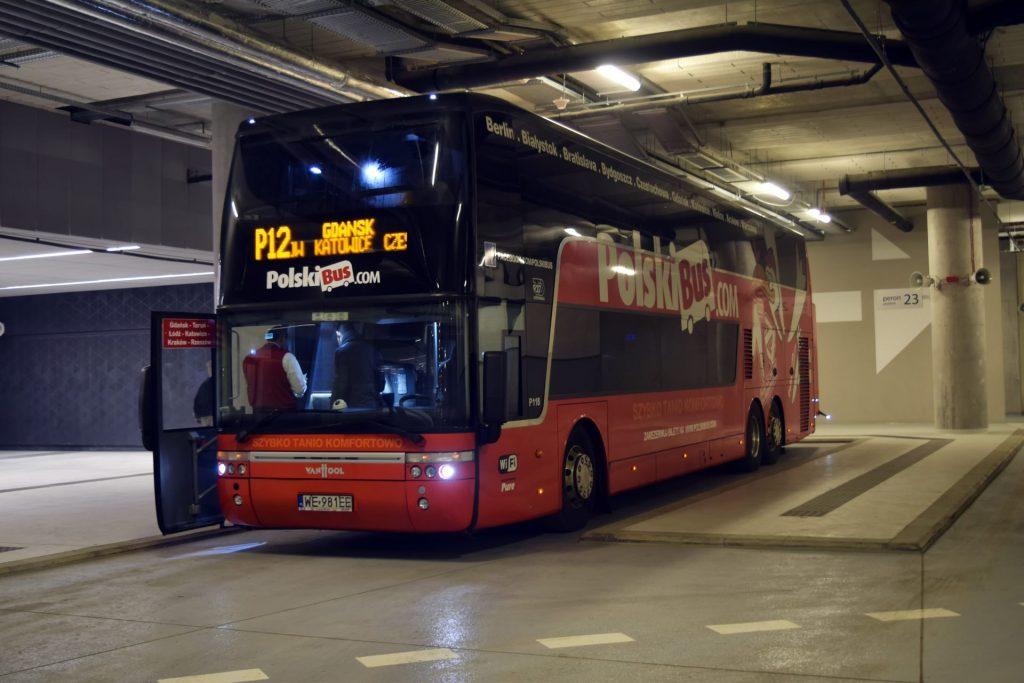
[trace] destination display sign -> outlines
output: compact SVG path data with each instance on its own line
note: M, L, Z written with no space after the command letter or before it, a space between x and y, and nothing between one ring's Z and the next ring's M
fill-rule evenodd
M449 272L455 253L453 243L456 206L402 207L358 214L331 214L305 219L280 219L273 222L239 221L230 226L224 250L230 257L224 259L222 275L224 302L323 300L343 298L431 292L459 282Z
M253 241L254 257L255 261L304 259L308 256L339 256L363 254L383 251L390 252L408 250L408 231L382 231L377 224L377 218L371 217L344 220L327 220L320 224L319 235L310 237L306 229L298 237L290 225L255 228Z
M200 319L190 318L164 318L162 322L162 345L164 349L199 348L213 348L216 344L216 326L215 321L205 318Z

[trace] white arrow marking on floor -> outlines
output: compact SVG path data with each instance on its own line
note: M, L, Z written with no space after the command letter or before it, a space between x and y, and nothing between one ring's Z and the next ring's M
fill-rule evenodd
M269 678L261 669L250 669L199 675L161 679L157 683L245 683L253 681L259 681L268 680Z
M623 633L605 633L603 634L596 634L538 639L537 642L550 649L620 643L635 642L633 638Z
M712 625L706 627L722 635L729 635L747 633L797 629L801 628L799 625L787 620L770 620L765 621Z
M369 656L355 658L367 668L374 668L378 667L413 663L453 659L458 656L451 650L446 648L438 648Z
M917 620L933 618L942 618L957 617L961 614L942 608L930 608L926 609L918 609L867 613L866 616L883 622L913 620Z

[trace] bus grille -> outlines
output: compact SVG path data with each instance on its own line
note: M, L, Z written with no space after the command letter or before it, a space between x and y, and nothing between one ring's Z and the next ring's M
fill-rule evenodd
M799 373L800 431L803 433L809 431L810 413L810 374L809 341L806 337L800 337L799 342L798 359Z
M744 379L751 380L753 376L753 356L752 329L744 329L743 334L743 357Z

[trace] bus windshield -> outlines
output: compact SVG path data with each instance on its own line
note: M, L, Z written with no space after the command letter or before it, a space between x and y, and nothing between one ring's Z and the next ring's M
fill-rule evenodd
M447 431L467 426L464 306L459 302L446 301L438 303L350 307L344 310L293 310L234 313L225 316L220 366L221 370L220 422L227 428L246 429L273 413L273 431L310 431L332 427L334 432L360 431L360 414L374 420L384 410L402 426L423 431Z

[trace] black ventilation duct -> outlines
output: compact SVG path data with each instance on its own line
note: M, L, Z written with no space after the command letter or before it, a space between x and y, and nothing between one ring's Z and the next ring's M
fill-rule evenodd
M893 18L922 69L932 82L940 99L952 115L955 122L978 161L986 183L1005 198L1024 199L1024 155L991 70L985 60L984 50L976 37L970 33L963 0L886 0L890 5Z

